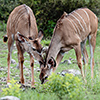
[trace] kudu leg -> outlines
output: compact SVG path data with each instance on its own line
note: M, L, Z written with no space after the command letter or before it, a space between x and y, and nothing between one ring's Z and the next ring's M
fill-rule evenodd
M18 59L20 71L20 81L24 86L24 79L23 72L23 68L24 58L22 48L20 46L18 42L16 42L16 44L18 52Z
M90 60L91 72L91 77L93 80L93 76L94 64L94 53L96 42L96 35L97 31L96 33L89 36L89 40L90 50L91 57Z
M83 71L82 67L82 63L81 50L80 45L78 45L75 47L75 51L77 60L78 67L80 68L81 72L81 74L85 82L87 81L85 80Z
M9 83L10 77L10 69L11 57L12 52L13 48L14 41L11 36L10 38L9 36L8 43L8 59L7 57L8 70L7 83Z
M86 48L87 47L84 47L83 53L84 55L83 60L84 68L84 72L86 78L87 67L88 65L88 54Z
M62 59L64 55L64 53L59 52L56 59L56 67L53 68L53 71L54 73L57 68Z
M81 50L83 57L84 70L84 73L86 77L86 71L87 69L86 68L88 64L88 54L86 48L86 43L87 39L82 42L81 43Z
M30 55L30 60L31 72L31 87L34 88L35 88L34 85L34 57L33 59L32 55Z
M24 61L23 52L21 53L20 51L19 56L19 60L20 72L20 80L22 84L24 84L24 80L23 71L23 65Z

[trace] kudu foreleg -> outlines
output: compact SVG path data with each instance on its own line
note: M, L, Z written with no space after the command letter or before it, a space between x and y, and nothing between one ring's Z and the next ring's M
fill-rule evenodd
M64 55L64 53L59 52L56 59L56 67L53 68L53 71L54 73L57 68L62 59Z
M30 55L30 60L31 72L31 87L34 88L35 88L34 85L34 59L32 55Z
M18 59L20 71L20 81L24 86L24 79L23 72L23 68L24 58L22 48L20 46L18 42L16 42L16 44L18 52Z
M21 54L19 54L19 61L20 73L20 80L22 84L24 84L24 80L23 71L23 66L24 60L23 53Z

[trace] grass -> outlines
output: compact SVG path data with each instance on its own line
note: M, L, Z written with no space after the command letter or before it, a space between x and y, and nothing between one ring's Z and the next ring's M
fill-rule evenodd
M94 78L95 79L91 80L90 64L87 67L87 74L86 78L87 80L87 84L81 85L83 86L81 87L86 89L86 92L80 91L81 93L80 98L83 100L100 100L100 69L100 37L100 33L99 31L96 40L97 41L94 56L95 61L94 74ZM0 97L4 96L2 94L1 88L5 87L6 83L7 71L7 44L3 43L2 38L2 36L5 34L2 32L0 32L0 69L4 69L0 71ZM33 90L29 88L22 92L21 93L20 99L23 100L52 100L60 100L60 99L55 93L51 93L47 92L48 93L42 93L38 91L40 90ZM17 51L15 47L12 53L12 60L13 58L16 62L16 64L11 64L11 73L10 75L11 79L13 78L18 81L20 80L19 73L20 73L18 69L16 69L16 66L18 62L17 53ZM31 72L30 63L30 59L27 53L25 53L24 56L25 56L25 60L24 65L25 65L24 74L25 81L27 85L31 85ZM79 69L76 63L68 65L66 64L68 63L63 63L65 64L60 64L55 73L60 72L63 70L68 69L75 69L79 70ZM74 62L76 62L76 58L74 50L70 50L69 52L65 54L63 60L62 58L62 62L67 59L67 60L71 58L72 58ZM38 86L40 83L39 76L39 72L36 71L34 72L35 76L36 86L38 82ZM42 45L48 45L50 42L50 40L43 40L42 43ZM87 50L90 58L90 55L89 46L87 42ZM36 64L35 62L34 69L39 68L39 64ZM62 99L65 100L66 100L66 96ZM81 80L81 76L77 76L80 78ZM78 98L75 99L78 100ZM90 62L90 60L88 61ZM4 79L6 80L3 80Z

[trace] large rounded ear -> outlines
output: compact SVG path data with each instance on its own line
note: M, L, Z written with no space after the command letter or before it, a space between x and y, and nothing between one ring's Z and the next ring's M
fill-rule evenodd
M49 69L54 68L52 67L56 67L56 62L53 57L51 57L48 62L48 65L47 65Z
M29 39L21 34L22 33L17 32L16 37L19 42L23 43L27 41L28 43Z
M39 42L41 42L41 41L43 37L43 30L39 30L38 37Z
M68 15L64 10L64 16L67 16Z

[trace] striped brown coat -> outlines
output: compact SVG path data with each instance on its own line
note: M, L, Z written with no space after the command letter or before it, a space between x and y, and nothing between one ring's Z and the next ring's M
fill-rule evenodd
M22 5L21 5L17 7L13 10L9 16L7 23L7 35L4 36L4 42L6 42L8 38L8 56L7 60L8 64L8 70L7 83L9 83L10 77L10 69L11 55L13 48L14 40L16 40L16 45L18 52L18 59L20 71L20 80L22 84L24 84L23 67L24 60L24 56L23 55L25 51L29 53L30 57L30 63L32 76L31 83L32 87L34 87L34 58L36 58L41 64L43 61L43 60L40 54L41 50L42 50L42 46L41 46L40 42L43 36L42 32L41 30L38 34L38 31L35 17L32 10L31 9L31 8L24 4Z
M59 20L58 20L56 25L54 29L53 35L51 41L46 57L45 63L43 67L41 67L40 79L42 82L43 83L45 79L49 76L53 67L53 72L57 68L64 55L64 53L72 49L74 49L76 54L77 63L79 68L80 68L82 75L84 78L84 74L82 68L82 61L81 52L83 56L83 61L85 66L88 62L88 56L85 45L86 45L86 40L88 39L89 41L91 57L90 63L91 67L91 77L93 78L94 59L94 51L96 43L96 37L98 24L98 20L96 16L92 11L87 8L81 8L76 10L75 10L69 14L65 13L63 14ZM54 60L56 57L56 61Z

